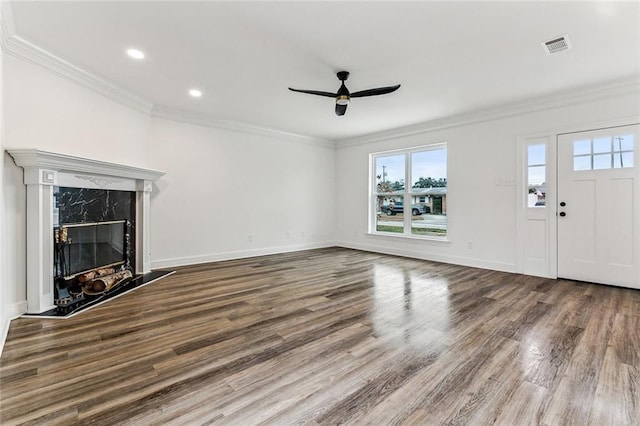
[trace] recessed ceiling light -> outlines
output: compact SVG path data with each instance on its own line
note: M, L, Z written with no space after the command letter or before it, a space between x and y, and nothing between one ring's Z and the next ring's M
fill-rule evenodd
M131 48L127 50L128 57L129 56L135 59L143 59L145 56L143 52L137 49Z
M189 89L189 94L193 97L200 97L202 96L202 92L199 90L195 89L191 89L190 91Z

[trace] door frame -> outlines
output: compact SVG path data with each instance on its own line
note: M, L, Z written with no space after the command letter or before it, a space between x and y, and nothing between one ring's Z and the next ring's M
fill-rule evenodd
M640 115L631 117L565 126L547 131L517 136L517 196L516 200L517 224L516 236L517 242L517 271L523 274L551 278L558 278L557 201L557 159L558 137L562 135L599 130L616 127L640 124ZM546 143L546 178L547 182L546 209L536 209L527 207L527 145L536 143ZM534 227L539 229L544 225L544 233L539 241L528 241Z

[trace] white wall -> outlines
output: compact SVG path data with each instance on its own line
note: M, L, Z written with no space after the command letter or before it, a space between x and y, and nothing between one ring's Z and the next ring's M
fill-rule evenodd
M150 150L149 135L151 119L147 114L135 111L111 100L39 66L33 65L13 56L7 56L5 60L5 75L7 84L5 88L6 122L6 141L5 148L35 148L77 156L115 162L124 162L128 165L151 168L150 160L146 153Z
M640 117L640 95L635 92L574 105L547 109L515 116L431 131L427 130L404 137L386 134L384 140L368 142L364 139L344 142L337 149L337 190L336 201L343 213L337 224L337 239L342 246L508 271L518 271L519 246L517 237L519 200L517 191L518 137L525 135L563 132L590 128L590 124L630 117ZM442 242L402 239L367 234L369 153L419 146L438 142L448 142L448 242Z
M158 267L195 263L333 245L333 209L335 174L335 153L332 145L274 138L211 128L154 118L151 135L153 148L151 156L154 167L168 173L158 183L152 194L151 227L152 267Z

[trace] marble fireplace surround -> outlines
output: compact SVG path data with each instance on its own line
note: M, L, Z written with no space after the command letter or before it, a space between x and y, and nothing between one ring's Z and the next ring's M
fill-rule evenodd
M54 294L53 272L54 268L53 242L54 186L111 190L136 191L136 224L135 231L136 257L135 261L137 275L150 272L149 222L150 202L150 194L152 190L152 182L163 176L163 172L33 149L6 149L17 165L24 169L24 182L27 188L27 313L35 314L45 312L55 307L53 302Z

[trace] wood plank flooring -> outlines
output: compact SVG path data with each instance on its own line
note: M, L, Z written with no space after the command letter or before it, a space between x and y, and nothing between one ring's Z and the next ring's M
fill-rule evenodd
M68 320L19 319L12 322L0 364L0 424L239 424L366 424L637 425L640 421L640 291L518 275L337 248L329 248L181 268L174 275Z

